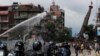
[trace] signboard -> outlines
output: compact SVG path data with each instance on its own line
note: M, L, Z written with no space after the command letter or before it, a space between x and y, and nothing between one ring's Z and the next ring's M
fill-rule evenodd
M97 27L97 36L100 36L100 27Z

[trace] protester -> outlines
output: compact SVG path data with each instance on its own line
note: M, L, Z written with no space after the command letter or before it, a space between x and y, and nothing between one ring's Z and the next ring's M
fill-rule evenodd
M83 55L84 46L83 42L80 46L80 53L82 53Z
M100 46L98 42L95 47L95 52L99 53L100 49Z
M50 40L47 52L47 56L53 56L55 52L54 53L55 43L51 41Z
M76 43L74 47L75 49L76 56L78 56L78 53L80 48L78 43Z

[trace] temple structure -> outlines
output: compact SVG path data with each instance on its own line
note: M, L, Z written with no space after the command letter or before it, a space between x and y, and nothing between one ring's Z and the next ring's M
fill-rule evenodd
M52 17L56 20L57 20L58 25L64 26L64 18L65 14L63 9L61 9L59 5L56 5L54 0L53 0L52 5L50 7L50 13Z
M85 29L84 29L86 25L87 27L88 23L91 13L93 6L92 5L93 3L91 1L91 6L90 4L89 9L84 19L83 24L79 33L79 37L83 37L83 34Z

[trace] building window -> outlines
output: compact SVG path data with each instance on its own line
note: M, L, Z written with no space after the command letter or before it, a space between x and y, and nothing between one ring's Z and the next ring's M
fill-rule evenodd
M0 16L0 22L8 22L9 20L7 16Z
M28 18L38 15L35 13L29 13L28 16Z
M15 25L22 22L24 20L16 20L15 23Z
M1 24L1 29L5 30L9 29L9 28L8 24Z
M28 16L29 15L25 12L21 12L20 15L21 18L27 18Z
M14 15L14 18L18 18L19 16L17 11Z
M7 33L2 36L3 37L9 37L9 34Z
M1 19L1 15L0 18L0 22L2 22Z
M0 25L0 31L1 29L1 23Z

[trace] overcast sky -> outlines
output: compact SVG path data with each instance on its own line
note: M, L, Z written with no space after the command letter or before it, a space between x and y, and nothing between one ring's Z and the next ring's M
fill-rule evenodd
M85 16L88 10L88 6L90 5L91 1L93 1L93 7L94 7L92 11L91 18L90 16L89 24L93 24L92 23L94 24L95 22L96 21L92 19L96 19L97 8L98 8L100 4L100 0L55 0L55 3L60 6L60 8L64 9L65 11L65 26L68 27L72 27L73 32L73 36L74 34L79 32L83 22ZM50 5L51 5L53 0L0 0L0 5L10 5L14 2L21 2L19 3L24 4L33 3L35 5L39 4L43 6L46 10L49 10Z

